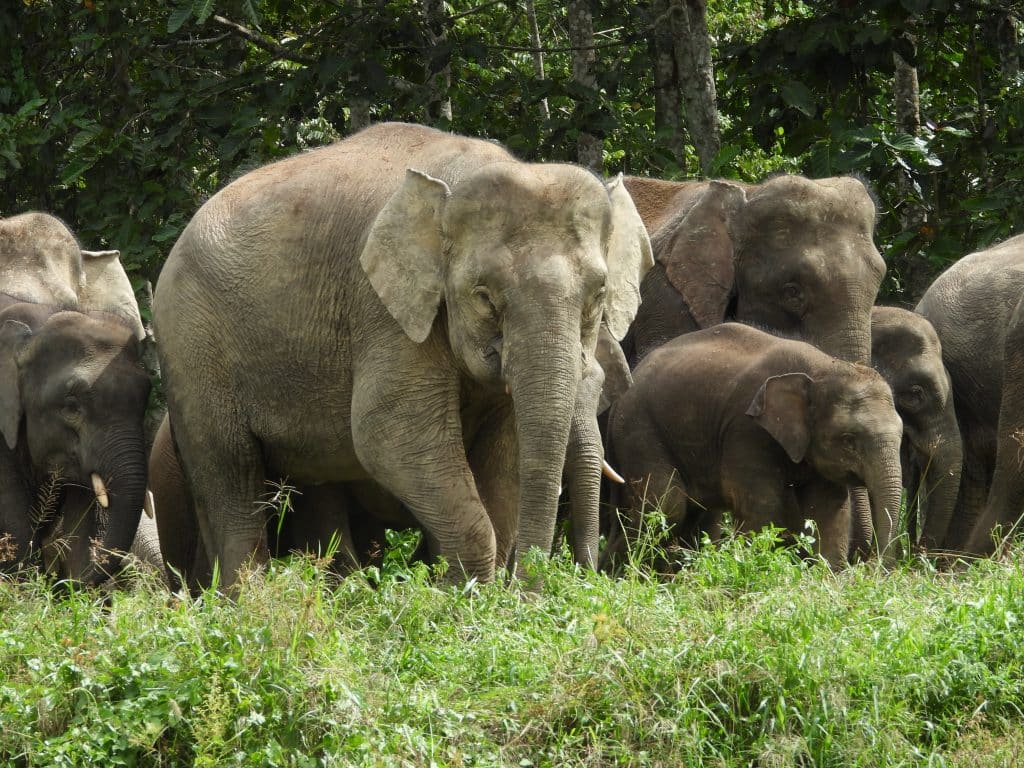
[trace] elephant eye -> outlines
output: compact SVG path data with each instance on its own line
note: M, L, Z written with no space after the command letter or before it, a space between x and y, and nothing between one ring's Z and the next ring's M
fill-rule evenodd
M783 286L781 293L781 303L786 310L795 313L801 313L805 306L805 300L804 293L800 285L793 283L788 283Z
M925 397L924 389L919 385L913 385L908 389L901 393L898 399L899 406L909 410L914 410L921 407L924 403Z
M82 405L78 397L73 395L66 396L62 407L62 411L65 417L72 418L77 416L81 413Z
M497 317L497 311L494 305L489 292L487 288L483 286L478 286L473 289L473 294L477 305L481 312L491 317Z

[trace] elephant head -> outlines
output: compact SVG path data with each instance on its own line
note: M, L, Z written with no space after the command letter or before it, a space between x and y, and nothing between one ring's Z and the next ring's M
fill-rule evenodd
M784 449L794 463L805 461L827 480L848 486L866 485L870 498L876 547L884 554L892 541L902 493L900 451L903 427L895 408L889 387L874 370L836 360L829 369L812 378L805 373L797 372L769 377L759 389L747 411Z
M86 281L81 250L75 236L59 219L44 213L33 212L0 219L0 283L3 287L0 308L21 301L25 301L72 309L77 308L78 296Z
M853 177L813 180L784 174L755 186L719 181L681 186L672 198L675 214L657 219L662 222L651 238L655 256L665 275L650 275L665 283L657 289L645 285L645 304L637 323L637 349L641 354L683 331L705 328L732 319L782 335L802 339L839 358L867 364L870 357L870 311L886 268L873 242L875 207L866 187Z
M12 457L33 490L32 509L20 512L34 515L31 548L37 549L59 529L67 553L60 562L59 574L97 584L118 571L122 553L130 549L145 499L146 457L142 423L151 382L139 363L139 345L132 330L116 320L18 303L0 313L0 430L5 444L0 450ZM5 509L3 515L17 514L18 510Z
M536 546L549 552L569 432L581 379L593 360L601 322L616 339L621 339L637 311L640 279L652 263L649 238L620 177L605 185L588 171L572 166L494 162L462 177L452 185L412 169L374 221L360 260L376 293L412 341L425 342L440 310L455 365L484 388L511 394L515 412L520 481L518 554Z
M893 307L875 307L872 312L872 363L891 387L896 408L905 424L904 454L910 460L907 475L916 478L916 488L925 517L919 545L926 549L942 548L958 496L963 460L963 447L955 410L951 382L943 361L940 341L932 325L926 318L913 312Z

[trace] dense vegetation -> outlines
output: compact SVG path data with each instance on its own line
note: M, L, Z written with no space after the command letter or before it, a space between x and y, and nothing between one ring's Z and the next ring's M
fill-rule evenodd
M835 576L824 567L806 565L766 534L703 551L675 578L660 581L635 572L620 580L575 569L567 555L534 565L545 577L540 594L525 595L515 584L439 588L424 566L405 567L397 548L386 566L335 583L310 560L275 565L269 574L246 579L236 603L209 592L194 602L172 599L156 585L114 595L110 608L101 611L90 594L57 599L39 582L0 588L0 758L11 765L504 766L997 766L1017 765L1024 746L1019 724L1024 704L1024 646L1018 641L1024 606L1024 561L1019 550L1003 561L985 561L952 576L917 561L885 575L864 563Z
M656 111L651 54L672 10L704 11L704 0L568 3L593 13L593 86L574 80L566 3L387 0L315 2L308 0L81 0L22 0L0 7L0 36L8 52L0 68L0 215L35 208L61 214L90 247L119 247L137 279L154 279L176 236L203 199L245 168L338 138L366 119L410 119L501 140L529 159L575 159L578 135L589 130L603 143L603 169L669 177L699 174L695 150L685 135L680 156ZM1016 18L1023 4L990 0L747 1L706 7L721 127L720 150L706 172L751 180L778 169L821 175L856 172L873 182L881 203L879 242L892 268L885 292L909 301L946 262L1011 233L1024 210L1024 118ZM918 122L895 119L894 54L915 70L919 88ZM527 9L534 9L544 62L544 79L538 78Z

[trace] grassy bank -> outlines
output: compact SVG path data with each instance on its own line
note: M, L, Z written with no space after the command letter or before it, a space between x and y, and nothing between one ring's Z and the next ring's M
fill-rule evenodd
M440 589L423 566L388 568L336 582L310 561L278 562L269 573L247 578L237 603L209 594L194 602L171 599L155 585L116 595L105 610L89 594L56 598L39 582L0 585L0 759L14 765L283 765L740 766L1018 765L1024 756L1021 720L1024 703L1024 578L1019 550L1002 562L985 561L957 574L940 574L918 561L886 574L866 564L837 575L803 564L764 535L703 552L675 579L660 582L635 573L619 579L578 571L565 557L533 565L545 578L537 596L505 584Z

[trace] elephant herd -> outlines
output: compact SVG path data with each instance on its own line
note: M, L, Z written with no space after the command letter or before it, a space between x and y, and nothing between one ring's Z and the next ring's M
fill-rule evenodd
M773 524L795 533L816 522L819 554L836 569L859 556L893 557L903 488L922 514L909 514L910 539L923 550L988 555L1024 511L1024 236L966 257L937 279L914 311L873 306L886 268L873 242L876 208L866 187L853 177L813 180L784 174L759 184L598 177L574 165L521 163L496 143L393 122L250 172L226 186L199 209L174 245L157 284L152 318L168 411L147 454L143 424L151 382L141 361L147 335L117 251L84 252L62 222L39 212L0 220L0 530L7 568L39 565L59 576L94 585L117 573L130 546L165 560L172 585L209 586L218 562L222 587L232 586L242 565L293 549L316 550L340 534L339 569L358 568L385 527L420 527L425 557L447 559L450 578L492 580L500 567L522 574L522 556L532 548L551 551L560 507L568 512L576 561L596 568L600 533L608 534L600 565L614 569L643 528L648 503L658 503L678 542L718 536L726 512L741 530ZM268 522L267 498L282 480L298 490L283 521Z

